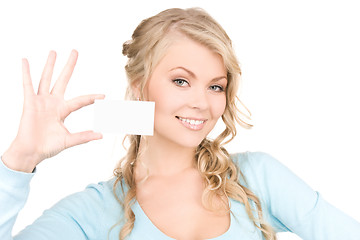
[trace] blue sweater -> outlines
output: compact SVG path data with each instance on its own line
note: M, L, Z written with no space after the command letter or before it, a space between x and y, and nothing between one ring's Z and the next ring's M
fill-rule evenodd
M239 179L240 183L252 190L259 198L262 205L264 219L278 232L293 232L303 239L314 240L360 240L360 223L346 215L324 200L320 194L312 189L277 160L267 154L260 152L246 152L232 155L232 159L242 171L247 181L247 185L243 179ZM31 225L27 227L14 237L10 235L18 213L26 202L29 192L29 184L35 173L26 173L18 172L8 169L0 160L0 240L7 240L83 240L87 239L96 240L108 239L113 240L117 239L122 224L116 226L110 231L111 227L122 219L122 211L112 192L114 179L96 184L89 185L84 191L73 194L65 198L46 211ZM227 232L212 240L239 239L245 240L256 239L263 239L260 231L256 229L246 213L244 205L231 199L231 223ZM154 240L171 239L154 226L150 220L136 201L133 208L136 218L134 227L128 239Z

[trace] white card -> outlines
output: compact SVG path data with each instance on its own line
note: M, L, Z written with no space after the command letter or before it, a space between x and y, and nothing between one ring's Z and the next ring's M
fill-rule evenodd
M153 135L154 125L154 120L155 102L141 101L134 101L112 100L95 100L94 105L94 131L96 132L107 133L139 135Z

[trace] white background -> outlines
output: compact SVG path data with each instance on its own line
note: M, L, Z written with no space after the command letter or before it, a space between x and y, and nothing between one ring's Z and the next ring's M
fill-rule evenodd
M237 139L227 146L230 152L248 151L264 151L274 156L304 180L315 190L320 192L325 199L356 219L360 221L359 167L360 155L359 151L360 119L359 109L360 53L359 23L360 19L359 8L356 1L216 1L183 1L176 3L172 1L63 1L0 1L0 104L1 108L0 141L0 153L5 152L16 134L22 110L23 94L21 72L21 58L28 57L34 86L36 90L49 50L55 50L58 55L52 85L62 69L72 49L79 50L78 63L65 95L66 99L89 93L105 93L107 99L123 99L126 83L123 67L126 59L121 53L123 42L130 39L132 32L141 20L167 8L199 6L208 11L227 31L232 40L243 70L243 86L240 98L251 111L255 127L251 130L239 129ZM121 146L122 136L106 135L102 140L71 148L40 164L31 183L31 192L26 205L19 215L14 230L14 234L31 222L45 210L65 196L85 188L87 184L106 180L111 177L115 164L124 153ZM71 114L64 123L72 133L93 128L92 105ZM280 234L280 239L299 239L291 234Z

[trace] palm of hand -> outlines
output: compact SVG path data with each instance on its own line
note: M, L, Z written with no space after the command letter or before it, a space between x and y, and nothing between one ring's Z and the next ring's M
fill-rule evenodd
M65 101L59 97L50 95L44 96L35 96L24 103L24 107L17 139L21 139L24 150L30 154L36 154L39 159L43 159L52 157L68 147L67 140L71 135L64 125L64 120L68 114L68 108Z

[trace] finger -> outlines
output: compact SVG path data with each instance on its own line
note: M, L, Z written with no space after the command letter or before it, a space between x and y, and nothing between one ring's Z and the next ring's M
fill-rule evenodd
M23 80L24 96L24 100L25 100L29 97L35 95L34 91L30 74L29 65L29 64L26 58L23 58L22 61L22 76Z
M65 92L66 88L72 74L77 61L78 53L76 50L72 50L72 51L69 58L67 63L64 68L56 82L51 92L51 94L53 94L63 96Z
M70 113L79 109L83 107L94 103L95 99L104 99L106 95L102 94L90 94L92 95L88 95L77 97L68 101L67 100L68 112L64 114L66 115L61 117L63 118L64 120Z
M56 59L56 52L54 51L50 51L46 64L43 71L39 85L38 92L38 94L48 94L51 82L54 66Z
M86 143L90 141L102 139L103 137L104 136L100 133L96 133L92 131L83 131L85 132L74 133L76 134L71 134L66 140L66 148L68 148L81 144Z

